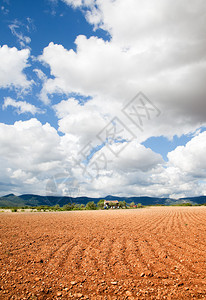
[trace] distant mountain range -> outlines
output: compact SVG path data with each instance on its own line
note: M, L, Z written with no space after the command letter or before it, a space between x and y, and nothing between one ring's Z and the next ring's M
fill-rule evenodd
M200 204L206 203L206 196L193 197L176 199L167 198L147 197L146 196L142 197L118 197L109 195L109 196L97 198L83 197L75 197L77 198L62 196L43 196L30 194L26 194L18 196L11 194L4 196L0 197L0 207L11 207L34 206L46 205L53 206L57 204L61 206L69 203L84 204L88 203L89 201L93 201L96 205L100 199L111 200L125 201L128 203L134 202L136 204L140 203L143 205L171 205L183 203Z

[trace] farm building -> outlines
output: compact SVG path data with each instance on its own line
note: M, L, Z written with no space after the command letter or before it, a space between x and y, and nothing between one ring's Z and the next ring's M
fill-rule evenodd
M114 208L119 208L119 201L117 200L111 200L113 201L109 200L111 201L105 200L104 201L104 208L106 209L111 208L116 209Z

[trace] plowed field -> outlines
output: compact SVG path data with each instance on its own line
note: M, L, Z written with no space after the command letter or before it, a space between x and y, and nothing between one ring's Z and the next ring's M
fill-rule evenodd
M0 213L0 299L138 299L206 299L206 207L159 207L131 210L85 211L42 213Z

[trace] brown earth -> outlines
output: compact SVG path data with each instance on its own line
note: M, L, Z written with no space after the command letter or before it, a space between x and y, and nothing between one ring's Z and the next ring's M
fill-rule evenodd
M158 207L132 210L88 211L41 213L0 213L0 299L118 299L206 299L206 207Z

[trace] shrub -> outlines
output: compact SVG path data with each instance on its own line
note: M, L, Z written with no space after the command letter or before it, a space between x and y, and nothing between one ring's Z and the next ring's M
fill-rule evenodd
M97 208L94 202L92 201L91 201L87 203L85 208L88 210L96 210Z
M84 210L85 209L85 205L83 204L81 204L80 207L81 210Z
M97 204L97 206L99 209L103 209L104 207L104 199L101 199Z
M122 208L127 208L127 206L126 201L119 201L119 207Z
M194 206L190 203L178 203L174 205L172 206Z
M73 210L81 210L81 208L80 204L74 204Z
M60 206L61 205L57 204L56 205L52 207L52 211L53 210L55 211L60 210Z
M71 203L64 205L62 209L65 211L69 211L73 210L73 209L75 205Z

